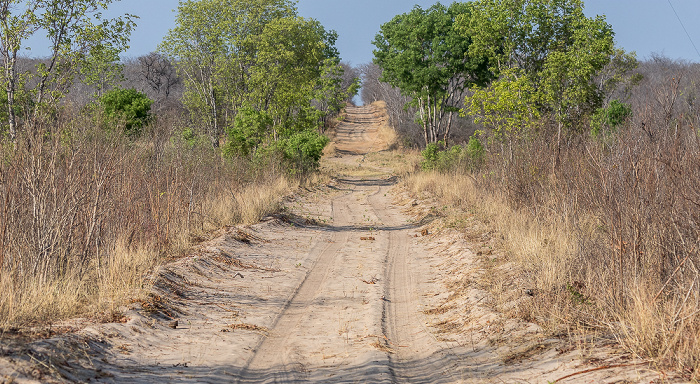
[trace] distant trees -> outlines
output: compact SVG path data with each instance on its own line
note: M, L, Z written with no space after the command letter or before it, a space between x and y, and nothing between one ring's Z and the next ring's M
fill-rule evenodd
M32 124L46 112L50 112L65 95L74 79L79 75L89 81L97 82L114 79L110 72L119 53L126 48L134 23L131 15L108 19L103 18L101 11L107 8L113 0L0 0L0 53L3 69L0 76L6 95L7 132L11 140L15 140L21 123ZM30 70L20 71L18 67L19 52L26 47L26 41L40 30L47 33L49 57L40 61ZM18 120L18 108L24 111L23 120Z

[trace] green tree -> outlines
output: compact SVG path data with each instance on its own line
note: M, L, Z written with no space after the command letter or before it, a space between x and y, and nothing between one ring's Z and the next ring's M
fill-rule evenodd
M27 90L31 98L31 103L26 104L32 109L25 116L26 123L33 124L41 117L41 112L55 107L67 91L69 85L81 70L83 75L89 74L91 70L99 67L98 62L105 52L120 52L127 48L130 34L134 26L134 16L126 15L112 19L103 18L102 13L113 0L0 0L0 53L3 69L0 77L7 95L7 120L10 138L15 141L19 124L16 111L17 92L21 84L32 84L31 88ZM39 63L33 72L20 73L17 67L18 54L25 46L27 40L41 30L46 33L50 55Z
M284 17L294 17L296 10L290 0L188 0L179 2L176 26L168 32L159 49L171 62L175 63L180 76L184 79L184 103L192 113L193 119L201 122L213 145L217 147L228 121L233 120L237 112L246 102L248 94L251 90L248 72L255 58L251 37L260 35L268 23Z
M181 2L176 26L161 44L160 49L177 67L184 80L185 90L184 101L194 118L201 122L213 145L217 147L225 131L227 140L223 148L225 156L245 156L254 161L271 154L285 158L291 167L304 171L315 168L327 139L318 132L319 124L335 105L342 92L342 72L335 42L338 35L333 31L328 31L316 20L299 17L292 2L287 0L190 0Z
M593 18L586 17L583 11L583 0L479 0L474 3L472 14L460 16L456 26L465 37L473 40L468 54L488 57L497 83L514 82L512 86L492 86L488 89L475 91L477 98L494 100L499 97L498 93L508 89L522 89L521 84L527 84L532 95L526 102L530 108L551 116L557 123L557 153L554 161L556 165L564 129L572 129L601 105L605 95L637 64L633 56L614 48L614 34L611 27L601 15ZM467 101L466 113L477 116L484 113L500 116L514 112L507 103L487 111L479 107L484 103ZM619 65L611 67L610 63L617 57ZM487 98L483 93L492 93Z
M411 12L397 16L388 23L383 24L373 43L377 48L374 52L374 62L384 70L381 80L399 88L403 94L411 98L410 106L417 108L419 122L423 129L425 144L429 144L448 139L454 114L459 111L458 106L463 99L468 88L474 84L483 84L491 78L484 55L468 54L472 42L469 34L460 33L455 27L455 20L460 17L468 17L471 12L471 3L453 3L449 8L438 3L425 11L417 5Z
M472 96L467 99L466 110L475 118L475 122L483 125L491 130L493 138L501 142L510 141L515 137L520 136L521 132L534 124L540 117L539 111L531 106L537 105L537 92L527 76L521 76L516 68L502 73L500 78L494 81L487 87L474 87Z
M325 125L325 117L340 112L347 101L352 99L359 91L361 84L359 77L354 77L349 85L344 85L345 71L344 65L339 63L334 59L327 59L323 68L317 92L314 101L318 104L318 108L324 117L323 122Z
M249 78L249 103L258 109L267 111L274 121L274 134L277 138L279 129L289 129L302 121L307 121L315 127L327 111L312 107L311 101L318 98L326 101L333 98L331 88L340 92L342 72L332 72L339 64L338 53L334 46L337 35L334 31L327 32L318 21L299 17L286 17L273 20L264 27L262 33L248 38L255 58L248 70Z

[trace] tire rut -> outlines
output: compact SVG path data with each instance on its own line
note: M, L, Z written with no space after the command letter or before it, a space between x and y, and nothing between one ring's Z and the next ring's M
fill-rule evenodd
M411 227L408 223L407 218L395 211L385 208L391 203L386 199L388 187L380 187L368 199L375 213L386 226L392 228L406 228L391 231L389 235L389 245L386 257L385 279L387 283L385 287L385 299L382 319L383 329L387 338L386 343L393 353L388 354L393 381L399 383L449 383L458 381L456 376L458 356L449 353L449 347L438 341L426 327L424 323L424 317L420 310L420 297L416 291L418 276L413 271L411 261L416 255L411 249L409 239Z
M340 249L348 242L350 233L346 231L334 231L327 243L321 243L312 249L311 253L318 253L317 260L297 290L293 294L272 328L270 337L263 338L258 346L254 355L249 362L241 375L240 383L251 383L282 382L287 383L303 381L304 377L303 370L295 369L294 365L285 357L289 354L283 353L287 341L292 335L294 330L298 327L307 308L316 296L332 265ZM342 197L332 201L334 222L346 224L348 220L348 212L349 208L345 202L339 202Z

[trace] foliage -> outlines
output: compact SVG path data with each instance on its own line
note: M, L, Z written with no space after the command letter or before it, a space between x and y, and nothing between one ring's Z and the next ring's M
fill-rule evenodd
M190 0L181 2L175 28L171 29L159 49L175 65L184 82L185 91L183 101L195 121L200 122L214 146L218 146L225 131L232 142L227 148L228 153L250 154L259 145L263 136L273 141L280 140L311 127L316 128L327 114L337 110L338 100L347 97L340 87L343 73L334 44L338 35L333 31L326 31L317 20L299 17L293 3L288 0ZM250 120L251 109L267 116L271 121L265 124L254 123L252 127L243 128L243 121Z
M287 163L289 172L293 174L298 173L304 173L318 168L320 159L323 153L323 148L328 144L329 139L315 130L305 130L293 134L287 138L280 140L276 143L276 149L280 151Z
M496 83L475 93L477 100L467 104L466 113L477 116L494 127L496 122L505 121L510 128L526 126L541 115L548 114L559 123L559 137L563 127L572 128L601 105L605 92L611 92L637 64L634 57L614 48L612 27L600 16L592 18L584 16L582 0L480 0L475 2L471 14L460 16L456 27L468 38L473 39L468 53L477 57L485 56L489 58L490 69L498 79ZM515 102L512 98L525 89L527 99ZM496 101L505 95L509 101L499 105ZM600 82L593 81L598 75L604 75ZM529 115L523 113L527 109L533 110ZM613 58L618 59L611 65Z
M485 160L485 148L481 142L476 136L472 136L469 141L467 145L466 152L468 157L475 168L479 168L484 164Z
M116 88L107 92L99 99L99 103L106 118L113 124L118 123L124 125L124 133L131 137L140 135L142 127L151 119L150 111L153 101L144 94L133 89L126 89Z
M257 147L261 145L269 128L272 124L272 119L267 113L255 110L248 107L241 110L236 117L233 127L227 127L228 140L224 148L224 154L229 157L238 156L243 156L247 157L255 153Z
M15 140L19 125L36 126L37 120L43 117L44 113L55 109L78 73L89 81L99 79L104 85L105 79L110 80L109 70L115 69L112 64L116 55L127 47L130 34L134 25L132 14L112 19L104 18L102 13L113 0L5 0L0 5L3 9L0 13L0 52L3 70L0 74L0 80L7 95L7 120L11 140ZM40 31L46 32L50 56L38 62L33 71L22 72L17 68L18 53L25 48L26 41ZM15 110L15 102L25 96L16 95L21 84L30 85L29 92L32 102L23 104L30 109L20 122Z
M410 105L418 108L418 120L423 129L426 145L448 138L453 115L458 110L458 104L464 96L464 92L473 84L484 84L489 78L486 61L481 55L469 54L470 36L460 33L454 27L455 20L460 17L467 17L472 9L469 3L454 3L448 8L439 3L426 10L416 6L411 12L397 16L388 23L383 24L373 43L376 47L374 62L384 70L381 80L401 89L403 94L411 98Z
M306 108L315 97L318 91L324 91L324 83L329 71L338 67L337 52L333 46L337 36L334 32L327 32L317 20L295 17L286 17L273 20L265 27L260 35L250 37L250 44L255 47L255 59L249 69L249 90L247 97L252 105L265 110L270 114L278 125L291 118L302 109ZM330 77L339 80L329 85L338 90L342 71L335 75ZM312 111L308 109L302 112L306 114L314 113L319 121L323 113L318 110Z
M481 124L490 129L495 140L504 141L520 136L521 132L529 127L533 126L540 117L539 111L531 106L537 104L537 92L527 76L518 75L519 71L514 69L503 72L504 74L485 88L474 87L472 96L467 99L466 113L475 117L475 122Z
M318 105L318 109L326 115L340 112L347 101L351 100L358 92L361 85L359 77L354 77L350 79L346 79L346 71L351 70L348 66L342 63L337 63L336 59L327 59L325 65L323 66L315 101ZM345 82L351 80L346 84Z
M193 120L200 122L213 145L217 147L225 126L227 112L232 112L243 105L242 101L248 90L245 70L249 65L252 58L248 42L249 36L260 34L267 23L274 19L293 15L294 11L292 4L286 0L257 0L253 1L233 0L188 0L180 2L176 19L176 26L168 32L159 49L171 62L175 63L179 74L184 80L184 93L183 102L192 115Z
M444 172L452 170L459 169L466 171L475 171L483 165L485 160L485 149L480 141L477 137L472 136L469 141L466 147L455 145L448 149L444 150L439 149L445 144L441 142L428 144L421 153L424 159L421 163L421 167L425 170L434 170Z
M632 107L616 99L611 101L607 107L598 109L591 119L591 134L595 137L600 137L606 133L616 133L618 128L632 117Z

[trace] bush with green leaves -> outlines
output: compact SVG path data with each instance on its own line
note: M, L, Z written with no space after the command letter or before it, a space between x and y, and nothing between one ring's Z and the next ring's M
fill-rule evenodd
M272 159L282 159L290 173L295 174L305 173L317 169L323 150L330 139L319 133L315 124L315 119L308 120L301 118L305 116L302 112L297 119L290 120L278 131L276 140L271 136L270 128L273 124L273 118L266 112L246 107L241 110L236 117L233 127L227 128L227 142L223 148L224 156L231 158L238 156L246 157L254 163L266 165Z
M276 147L281 153L288 164L288 168L292 174L305 173L318 169L320 159L322 156L324 147L328 144L329 140L326 136L313 129L308 129L293 134L276 142Z
M258 111L248 107L244 107L236 116L233 127L226 127L228 139L223 149L224 155L228 157L239 156L250 157L254 155L258 147L263 144L264 139L269 129L273 124L272 118L265 111Z
M143 128L149 121L151 117L150 112L153 101L144 94L134 89L128 89L116 88L109 91L99 98L99 104L106 119L108 124L112 126L117 125L122 125L126 135L132 137L139 136Z
M455 145L447 149L441 150L445 143L441 142L428 144L425 149L421 153L424 159L421 165L424 170L434 170L443 172L453 170L473 171L482 166L485 160L485 150L482 144L478 138L472 136L465 148L460 145Z
M616 99L611 101L607 107L601 108L598 109L591 119L591 134L593 137L600 138L616 133L619 127L625 123L632 115L632 110L631 106Z

